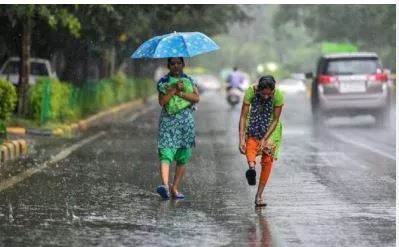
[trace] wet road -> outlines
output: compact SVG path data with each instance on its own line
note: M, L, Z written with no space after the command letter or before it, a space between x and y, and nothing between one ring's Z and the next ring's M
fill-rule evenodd
M154 189L159 183L158 167L155 141L159 110L155 104L148 106L150 110L139 116L130 116L116 125L97 130L70 142L79 143L69 149L70 144L54 145L52 159L40 171L18 183L0 191L0 246L395 246L395 185L396 179L395 162L395 131L394 120L389 128L383 129L373 127L373 118L363 117L354 119L338 118L329 120L321 131L315 131L311 124L308 100L303 96L287 97L282 117L284 122L283 141L280 160L275 163L265 196L268 207L256 210L254 206L255 188L247 185L244 175L246 168L245 158L238 153L237 131L240 109L230 109L226 104L223 97L213 93L203 95L196 114L197 144L180 190L186 195L186 199L178 201L160 201ZM90 136L94 138L89 144L80 143ZM33 167L40 167L41 162L39 158Z

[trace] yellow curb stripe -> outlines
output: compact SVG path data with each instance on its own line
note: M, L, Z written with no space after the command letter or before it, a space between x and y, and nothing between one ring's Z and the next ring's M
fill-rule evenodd
M86 120L82 120L78 122L79 129L84 131L85 130L87 129L87 121Z
M71 126L68 125L63 128L63 129L66 134L71 134L72 130Z
M13 144L9 142L5 142L3 145L7 147L8 151L8 158L10 159L14 159L15 157L15 148Z
M52 130L52 134L58 136L62 136L64 132L61 128L57 128Z
M7 133L15 134L20 135L24 135L26 134L26 130L25 128L13 127L7 127Z
M71 123L71 129L73 133L77 132L79 128L79 125L77 123L73 123L72 125Z
M7 146L3 145L1 145L0 148L1 158L1 162L3 162L9 159L9 152Z
M24 155L28 153L28 148L27 141L25 140L19 140L19 144L21 149L21 154Z
M14 145L15 151L15 157L19 157L21 154L20 145L19 147L19 142L15 140L14 140L10 142Z
M18 140L7 141L0 146L0 162L5 162L5 161L14 159L23 155L26 154L28 149L26 140L22 139Z

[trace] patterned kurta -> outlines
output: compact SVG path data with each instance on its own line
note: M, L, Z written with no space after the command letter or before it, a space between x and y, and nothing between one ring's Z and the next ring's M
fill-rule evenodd
M168 113L163 106L160 114L159 123L158 144L158 148L189 148L195 146L195 127L194 123L193 110L191 106L190 106L174 114L168 114ZM160 79L157 85L158 91L161 85L169 82L169 75L166 75ZM194 87L193 80L183 73L181 77L189 78L192 83Z
M273 119L274 107L281 106L284 104L284 97L282 91L276 87L273 97L265 99L256 93L255 89L255 85L251 85L245 92L244 103L250 104L250 108L247 119L246 124L246 133L247 137L253 137L259 140L264 137ZM270 144L274 145L274 149L270 151L273 159L278 159L282 135L282 124L280 119L277 124L275 129L267 140ZM258 155L262 154L260 152Z

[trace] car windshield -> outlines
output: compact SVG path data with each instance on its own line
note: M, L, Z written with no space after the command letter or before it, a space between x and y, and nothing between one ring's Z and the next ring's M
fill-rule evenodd
M352 59L345 59L333 60L329 61L327 67L326 74L331 75L341 75L364 74L375 74L381 67L376 58L356 58Z

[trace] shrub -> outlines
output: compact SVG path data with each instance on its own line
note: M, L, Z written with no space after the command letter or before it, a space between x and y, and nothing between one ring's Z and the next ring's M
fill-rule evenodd
M2 120L4 121L8 119L11 115L16 105L17 97L16 91L14 87L10 81L0 79L0 121Z
M99 111L107 108L115 104L116 100L115 99L115 94L112 86L112 82L109 80L102 80L99 82L98 89L96 95L95 104L99 107Z
M79 106L72 104L72 98L73 86L59 81L57 79L45 77L40 77L32 87L28 90L28 100L31 107L30 114L34 121L38 123L43 124L48 121L55 122L69 122L78 119L80 115Z
M118 72L118 73L112 76L110 80L113 86L114 91L115 101L116 103L120 103L124 102L126 93L126 89L127 79L126 75L122 72Z
M148 97L154 93L156 88L153 81L149 79L128 79L124 73L118 73L110 78L97 81L88 81L81 87L75 87L70 84L61 82L59 80L45 77L38 78L35 85L30 88L28 92L28 100L31 107L30 112L30 117L37 123L41 125L49 121L55 123L62 123L74 121L81 117L90 115L106 109L114 105L136 99Z
M135 81L132 79L128 79L126 85L126 87L124 91L124 101L129 101L138 98Z

